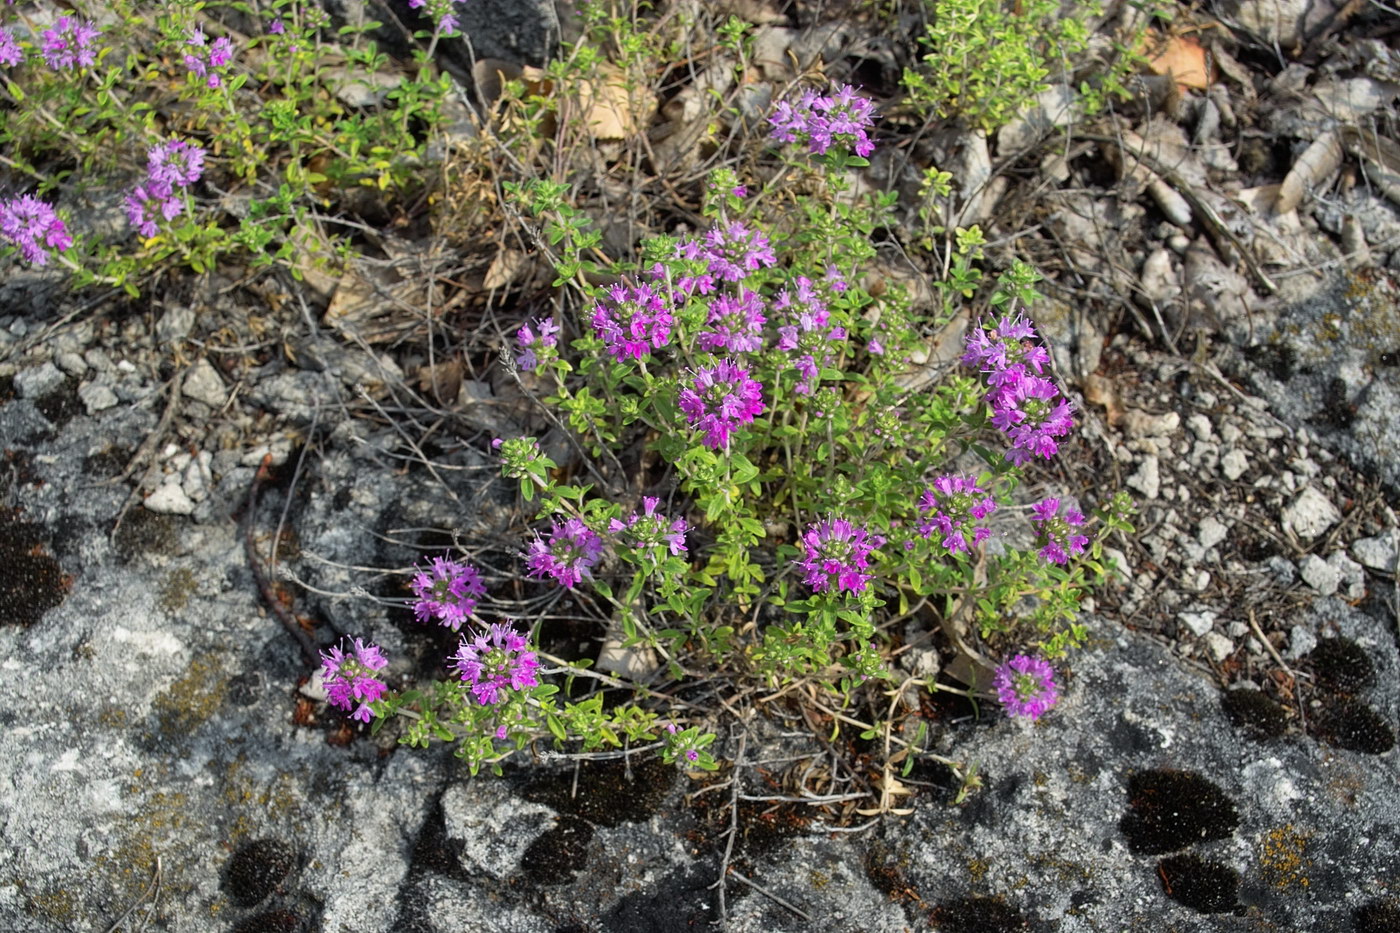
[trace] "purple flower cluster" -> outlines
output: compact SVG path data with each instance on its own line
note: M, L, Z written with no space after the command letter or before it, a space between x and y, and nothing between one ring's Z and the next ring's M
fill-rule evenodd
M835 346L847 338L845 327L830 324L830 315L813 282L805 276L798 276L793 283L793 289L783 288L774 302L774 309L782 313L789 323L779 326L779 349L791 354L799 379L794 391L800 395L811 395L819 381L821 368L831 363ZM839 275L834 279L844 289L846 283L840 282Z
M154 145L148 150L147 179L127 196L127 217L142 236L151 237L158 235L160 220L168 222L183 212L184 202L175 192L192 184L202 176L205 153L200 146L180 140L172 140Z
M557 336L560 330L559 325L551 318L539 318L534 321L534 327L528 322L522 325L516 333L516 340L520 347L520 351L515 360L519 370L527 372L534 370L542 359L548 359L557 344Z
M92 43L101 32L92 21L82 22L71 17L63 16L56 21L53 28L44 30L41 35L41 51L48 66L56 71L95 65L97 51Z
M656 514L656 509L661 500L655 497L643 497L643 513L633 512L626 521L612 519L608 530L613 534L625 534L626 541L634 548L653 552L660 547L666 547L671 555L676 556L687 551L686 542L687 522L683 519L668 520L665 516Z
M419 568L410 585L417 600L413 607L417 621L426 622L434 619L457 632L475 610L479 599L487 594L479 573L471 564L458 563L445 557L434 558L429 568Z
M518 691L538 686L539 682L536 672L539 666L536 653L528 649L528 641L508 622L489 625L488 631L471 639L463 638L456 653L449 658L462 680L470 685L471 692L481 705L494 705L506 698L503 692L508 689ZM505 737L498 730L497 737Z
M361 639L355 638L349 654L337 646L322 654L323 664L321 676L330 705L349 711L358 703L351 717L367 723L374 717L369 704L379 699L387 689L387 685L373 675L388 664L377 646L364 644Z
M603 550L603 540L580 519L569 518L563 525L553 523L547 543L538 536L531 543L526 553L528 576L540 578L549 576L566 588L571 588L585 577L591 576L591 568L601 557Z
M620 282L607 289L606 297L592 309L591 324L605 344L608 352L619 361L628 358L639 360L653 349L659 349L669 342L673 321L668 300L663 293L644 283L633 285Z
M747 371L731 360L725 359L710 367L703 367L696 372L692 386L681 390L678 397L678 404L690 425L699 427L705 432L704 443L713 449L728 449L731 433L742 424L750 423L765 410L761 395L762 384L750 378Z
M52 206L30 195L24 195L0 201L0 237L16 245L26 261L38 266L46 265L48 258L47 247L62 252L72 245L72 238L67 232L63 221L58 218Z
M1049 362L1049 356L1044 347L1033 341L1036 336L1033 326L1025 318L1006 315L994 326L981 325L968 334L963 363L976 366L987 375L989 388L986 398L993 410L992 423L1006 434L1012 445L1005 455L1009 462L1020 465L1037 456L1048 459L1058 451L1057 438L1069 434L1073 428L1072 408L1053 382L1040 376Z
M926 489L919 501L919 510L925 517L917 527L923 538L930 538L936 533L941 535L941 544L952 553L970 551L990 536L990 529L980 523L996 509L996 504L977 483L973 476L944 475L935 480L931 489Z
M761 268L773 266L776 262L776 256L766 235L761 231L736 221L720 227L716 226L705 233L702 253L708 261L710 273L726 281L737 282Z
M7 29L0 28L0 64L11 66L18 66L24 59L23 51L14 37Z
M762 343L762 329L766 321L762 296L744 287L738 297L725 294L719 295L710 303L707 324L708 330L697 333L697 342L701 349L712 352L727 351L734 353L745 353L757 351Z
M842 85L832 95L822 95L811 89L804 90L795 102L781 101L767 120L774 126L769 138L782 142L806 144L812 154L824 154L834 145L847 147L857 155L864 157L870 155L875 147L867 132L873 125L874 103L861 95L851 85Z
M451 35L456 32L459 22L455 8L455 4L463 2L463 0L408 0L408 6L413 9L422 9L426 6L425 15L436 20L438 32L444 35Z
M192 51L186 53L184 60L185 66L192 75L205 79L207 86L211 88L218 88L222 82L222 71L232 59L233 49L231 41L226 37L220 37L209 45L201 28L196 27L190 34L185 43Z
M996 668L993 681L999 700L1009 716L1037 719L1057 703L1059 695L1052 667L1045 660L1017 654Z
M1050 497L1032 506L1031 522L1037 526L1038 535L1046 542L1039 551L1040 556L1050 562L1063 565L1068 563L1070 556L1081 554L1090 541L1088 537L1073 530L1086 522L1083 514L1072 508L1067 508L1061 516L1059 498Z
M794 562L805 572L804 581L816 592L824 592L834 587L835 591L865 592L872 575L864 571L869 567L869 556L884 543L884 537L877 535L869 535L863 527L856 526L844 519L834 517L811 524L798 542L804 554L803 559Z

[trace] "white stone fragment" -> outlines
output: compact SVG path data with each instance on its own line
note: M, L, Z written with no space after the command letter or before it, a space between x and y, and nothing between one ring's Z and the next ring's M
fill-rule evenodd
M1196 636L1202 637L1211 631L1218 616L1216 612L1209 610L1203 610L1196 612L1183 611L1177 614L1178 619Z
M1226 478L1232 481L1238 480L1248 469L1248 460L1243 451L1237 448L1231 448L1220 458L1220 467Z
M187 515L192 514L195 509L195 505L178 482L167 482L158 488L144 500L144 506L150 511L164 514Z
M1232 654L1235 649L1234 643L1225 635L1212 631L1204 636L1206 647L1210 655L1217 663L1222 662Z
M118 404L119 400L111 387L103 383L83 383L78 390L78 396L83 403L89 415L112 408Z
M1213 548L1227 537L1229 528L1213 516L1208 515L1201 522L1198 527L1197 537L1202 547L1206 549Z
M1352 559L1342 550L1338 550L1329 555L1327 562L1338 574L1342 580L1339 588L1344 598L1350 601L1356 601L1364 598L1366 591L1366 583L1365 572L1361 565Z
M1213 432L1210 420L1206 415L1198 412L1191 415L1187 418L1187 426L1196 437L1201 441L1210 441Z
M1342 580L1342 575L1338 570L1323 559L1314 554L1308 554L1299 563L1299 571L1303 580L1321 595L1330 596L1336 593Z
M1291 531L1304 541L1311 541L1341 519L1341 513L1330 500L1314 487L1308 485L1302 489L1297 498L1282 509L1282 523L1284 528Z
M1127 479L1127 485L1141 492L1146 499L1156 499L1159 495L1161 487L1160 469L1158 457L1150 455L1143 459L1142 463L1137 471Z
M202 402L214 408L222 407L227 397L227 392L222 379L207 358L200 358L186 374L182 387L182 393L189 398Z
M1121 426L1127 436L1131 438L1152 437L1167 437L1175 433L1180 425L1180 416L1174 411L1159 415L1154 415L1130 408L1123 416Z

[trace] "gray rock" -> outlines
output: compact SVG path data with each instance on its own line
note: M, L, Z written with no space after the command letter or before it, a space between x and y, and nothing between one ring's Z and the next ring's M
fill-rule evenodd
M1340 580L1339 588L1342 592L1343 598L1353 602L1364 598L1366 590L1366 576L1363 567L1351 558L1342 550L1337 550L1328 556L1327 563L1338 575Z
M1342 575L1336 567L1315 554L1308 554L1299 563L1299 572L1302 579L1322 596L1329 596L1336 593L1342 581Z
M43 397L61 386L67 377L51 362L46 361L37 367L22 370L15 375L14 384L21 398L34 399Z
M111 387L104 383L88 382L79 386L78 395L89 415L114 407L119 403L119 399Z
M1275 555L1266 560L1266 565L1271 572L1276 582L1283 586L1291 585L1297 578L1297 569L1291 561L1280 555Z
M54 360L59 369L74 378L81 378L86 374L88 367L86 362L80 354L76 352L69 351L56 354Z
M173 344L184 340L192 330L196 317L196 311L193 303L179 302L168 308L156 324L156 336L162 344Z
M208 405L212 408L219 409L227 400L227 391L222 379L212 364L207 359L202 357L186 372L182 385L182 392L185 396Z
M1130 438L1157 437L1168 437L1176 434L1180 426L1180 416L1173 411L1158 415L1151 414L1137 410L1129 410L1124 413L1121 422L1122 431Z
M1397 554L1400 550L1400 531L1392 527L1380 535L1356 540L1351 547L1352 556L1361 564L1370 569L1391 573L1395 573L1397 569Z
M1292 627L1289 632L1289 645L1285 656L1291 660L1299 659L1313 650L1317 644L1317 636L1310 626L1300 624Z
M1291 531L1304 541L1311 541L1341 519L1341 513L1331 501L1313 486L1309 485L1304 487L1295 499L1282 509L1282 524L1285 529Z

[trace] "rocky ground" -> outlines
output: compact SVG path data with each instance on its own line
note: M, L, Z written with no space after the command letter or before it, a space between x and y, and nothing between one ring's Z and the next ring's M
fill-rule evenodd
M1080 407L1083 437L1037 484L1087 502L1123 486L1139 500L1138 534L1112 542L1122 576L1090 606L1091 648L1070 658L1064 702L1035 726L949 708L937 723L937 753L976 765L983 787L961 802L948 770L922 761L909 776L911 814L843 825L785 796L787 771L808 764L776 726L762 746L721 739L719 753L745 766L709 790L652 761L545 761L470 780L446 753L410 753L352 728L325 703L280 615L380 642L401 675L445 645L407 622L401 573L425 547L460 541L499 585L518 576L517 544L504 536L515 493L497 480L488 442L526 417L497 369L468 367L434 403L412 350L360 340L334 317L335 293L270 281L256 299L284 310L261 333L194 307L234 310L255 296L236 281L181 282L139 301L84 305L43 278L13 270L0 290L0 664L7 698L0 737L0 928L9 931L644 931L725 927L730 930L1377 931L1400 929L1400 681L1396 435L1400 428L1400 217L1382 155L1347 131L1389 132L1400 79L1391 34L1353 27L1291 40L1298 53L1269 67L1244 3L1209 90L1185 91L1167 112L1127 105L1120 124L1075 128L1059 164L1044 142L1059 118L1045 113L981 147L947 134L887 149L866 180L909 190L913 160L975 169L989 151L999 164L964 194L969 211L1049 274L1039 318ZM515 587L499 598L506 610L568 620L543 588ZM1340 153L1329 172L1296 181L1300 155L1331 131ZM764 26L791 44L811 35L793 11ZM442 421L404 423L408 395ZM500 336L479 333L476 359L489 361ZM1279 204L1291 177L1305 189L1297 205Z

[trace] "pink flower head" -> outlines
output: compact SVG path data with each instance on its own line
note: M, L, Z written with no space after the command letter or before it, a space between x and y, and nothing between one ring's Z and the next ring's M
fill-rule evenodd
M23 61L24 57L23 51L14 37L7 29L0 28L0 63L9 66L17 66Z
M507 698L504 690L519 691L538 686L539 682L536 672L539 666L536 653L529 650L527 639L508 622L489 625L488 631L471 639L463 638L456 653L449 659L463 681L469 684L474 698L482 705L494 705Z
M763 301L760 295L745 287L737 297L726 294L718 296L710 303L707 324L708 330L697 333L697 343L702 349L712 352L728 351L734 353L746 353L758 350L762 342L762 329L766 319L763 312Z
M487 594L478 571L469 564L458 563L445 557L434 558L430 567L419 569L411 582L412 591L417 598L413 608L418 621L425 622L435 619L456 632L474 611L480 598Z
M1045 660L1017 654L996 668L993 681L999 699L1009 716L1037 719L1057 703L1059 695L1052 667Z
M373 675L388 664L377 645L366 645L360 638L355 638L348 654L338 645L322 653L323 665L320 675L330 704L349 712L358 703L351 717L367 723L374 717L369 705L380 698L388 686Z
M863 527L856 526L844 519L833 517L810 525L798 543L805 557L795 562L805 573L804 580L815 592L824 592L830 589L859 593L866 590L872 575L866 572L871 554L883 544L885 539L878 535L869 535Z
M786 287L781 290L773 306L775 311L781 312L784 323L778 327L779 338L778 348L790 354L793 366L799 375L799 380L794 390L797 395L812 395L819 381L821 368L831 364L835 353L848 336L845 328L830 323L830 314L814 283L804 275L794 278L791 289Z
M231 41L225 37L218 38L209 46L201 28L195 27L185 42L192 50L185 55L184 62L189 72L194 76L205 79L208 87L217 89L222 83L222 72L215 69L224 69L232 59L233 49Z
M558 324L551 318L540 318L535 320L533 328L528 321L517 330L516 339L521 351L516 357L516 364L521 371L526 372L534 370L543 358L547 359L557 344L557 335L560 329Z
M726 281L737 282L761 268L773 266L776 262L776 256L770 245L768 238L762 232L736 221L723 226L711 228L704 236L702 254L707 261L710 273Z
M560 585L570 589L585 577L591 576L591 568L602 557L603 540L577 517L568 519L563 525L552 524L548 542L536 536L527 549L526 556L529 576L538 578L548 576L554 578Z
M1036 376L1023 375L1012 384L1006 384L988 397L994 397L992 423L1006 434L1012 445L1004 456L1009 462L1020 465L1030 461L1034 455L1049 460L1058 450L1057 438L1069 435L1074 425L1070 403L1059 394L1059 390L1053 382Z
M1058 498L1051 497L1033 505L1031 509L1031 521L1036 526L1040 539L1045 542L1039 551L1040 556L1050 562L1063 565L1068 563L1070 557L1083 553L1090 539L1074 530L1086 523L1083 514L1072 508L1068 508L1060 515L1061 502Z
M0 236L17 246L25 260L36 266L44 266L49 259L46 247L62 252L72 246L73 240L51 205L30 195L24 195L0 202Z
M679 392L678 405L690 425L697 426L705 432L704 443L713 449L728 449L731 434L740 425L750 423L763 411L762 384L748 377L748 372L733 361L726 359L711 367L703 367L696 372L692 385Z
M664 294L645 283L629 285L622 281L607 290L606 297L593 307L591 324L611 355L619 361L628 358L639 360L653 349L659 349L669 342L673 321L668 301Z
M625 541L636 549L650 552L655 559L660 548L665 547L673 557L687 552L686 541L687 524L684 519L669 520L655 511L661 500L655 497L643 497L643 513L633 512L625 522L614 519L609 528L610 533L622 535Z
M199 145L176 139L172 139L152 146L148 151L147 174L153 185L162 186L167 193L175 187L189 187L201 177L204 167L205 152Z
M91 21L83 22L71 17L63 16L56 21L53 28L44 30L41 36L41 51L49 67L55 71L95 65L96 51L92 43L101 32Z
M780 101L768 119L773 128L769 138L782 142L806 144L812 154L824 154L834 145L845 147L862 157L873 153L874 143L866 132L873 128L874 103L862 96L851 85L841 85L831 96L824 96L811 89L804 90L795 101Z
M919 502L920 512L927 517L917 527L925 539L937 534L941 537L941 544L951 553L970 551L990 537L990 530L981 522L996 509L996 504L976 482L973 476L944 475L935 480L931 489L925 490Z
M126 197L127 215L132 225L144 237L155 237L159 232L159 222L164 221L168 222L183 212L183 204L179 199L171 196L168 186L152 184L138 186Z

